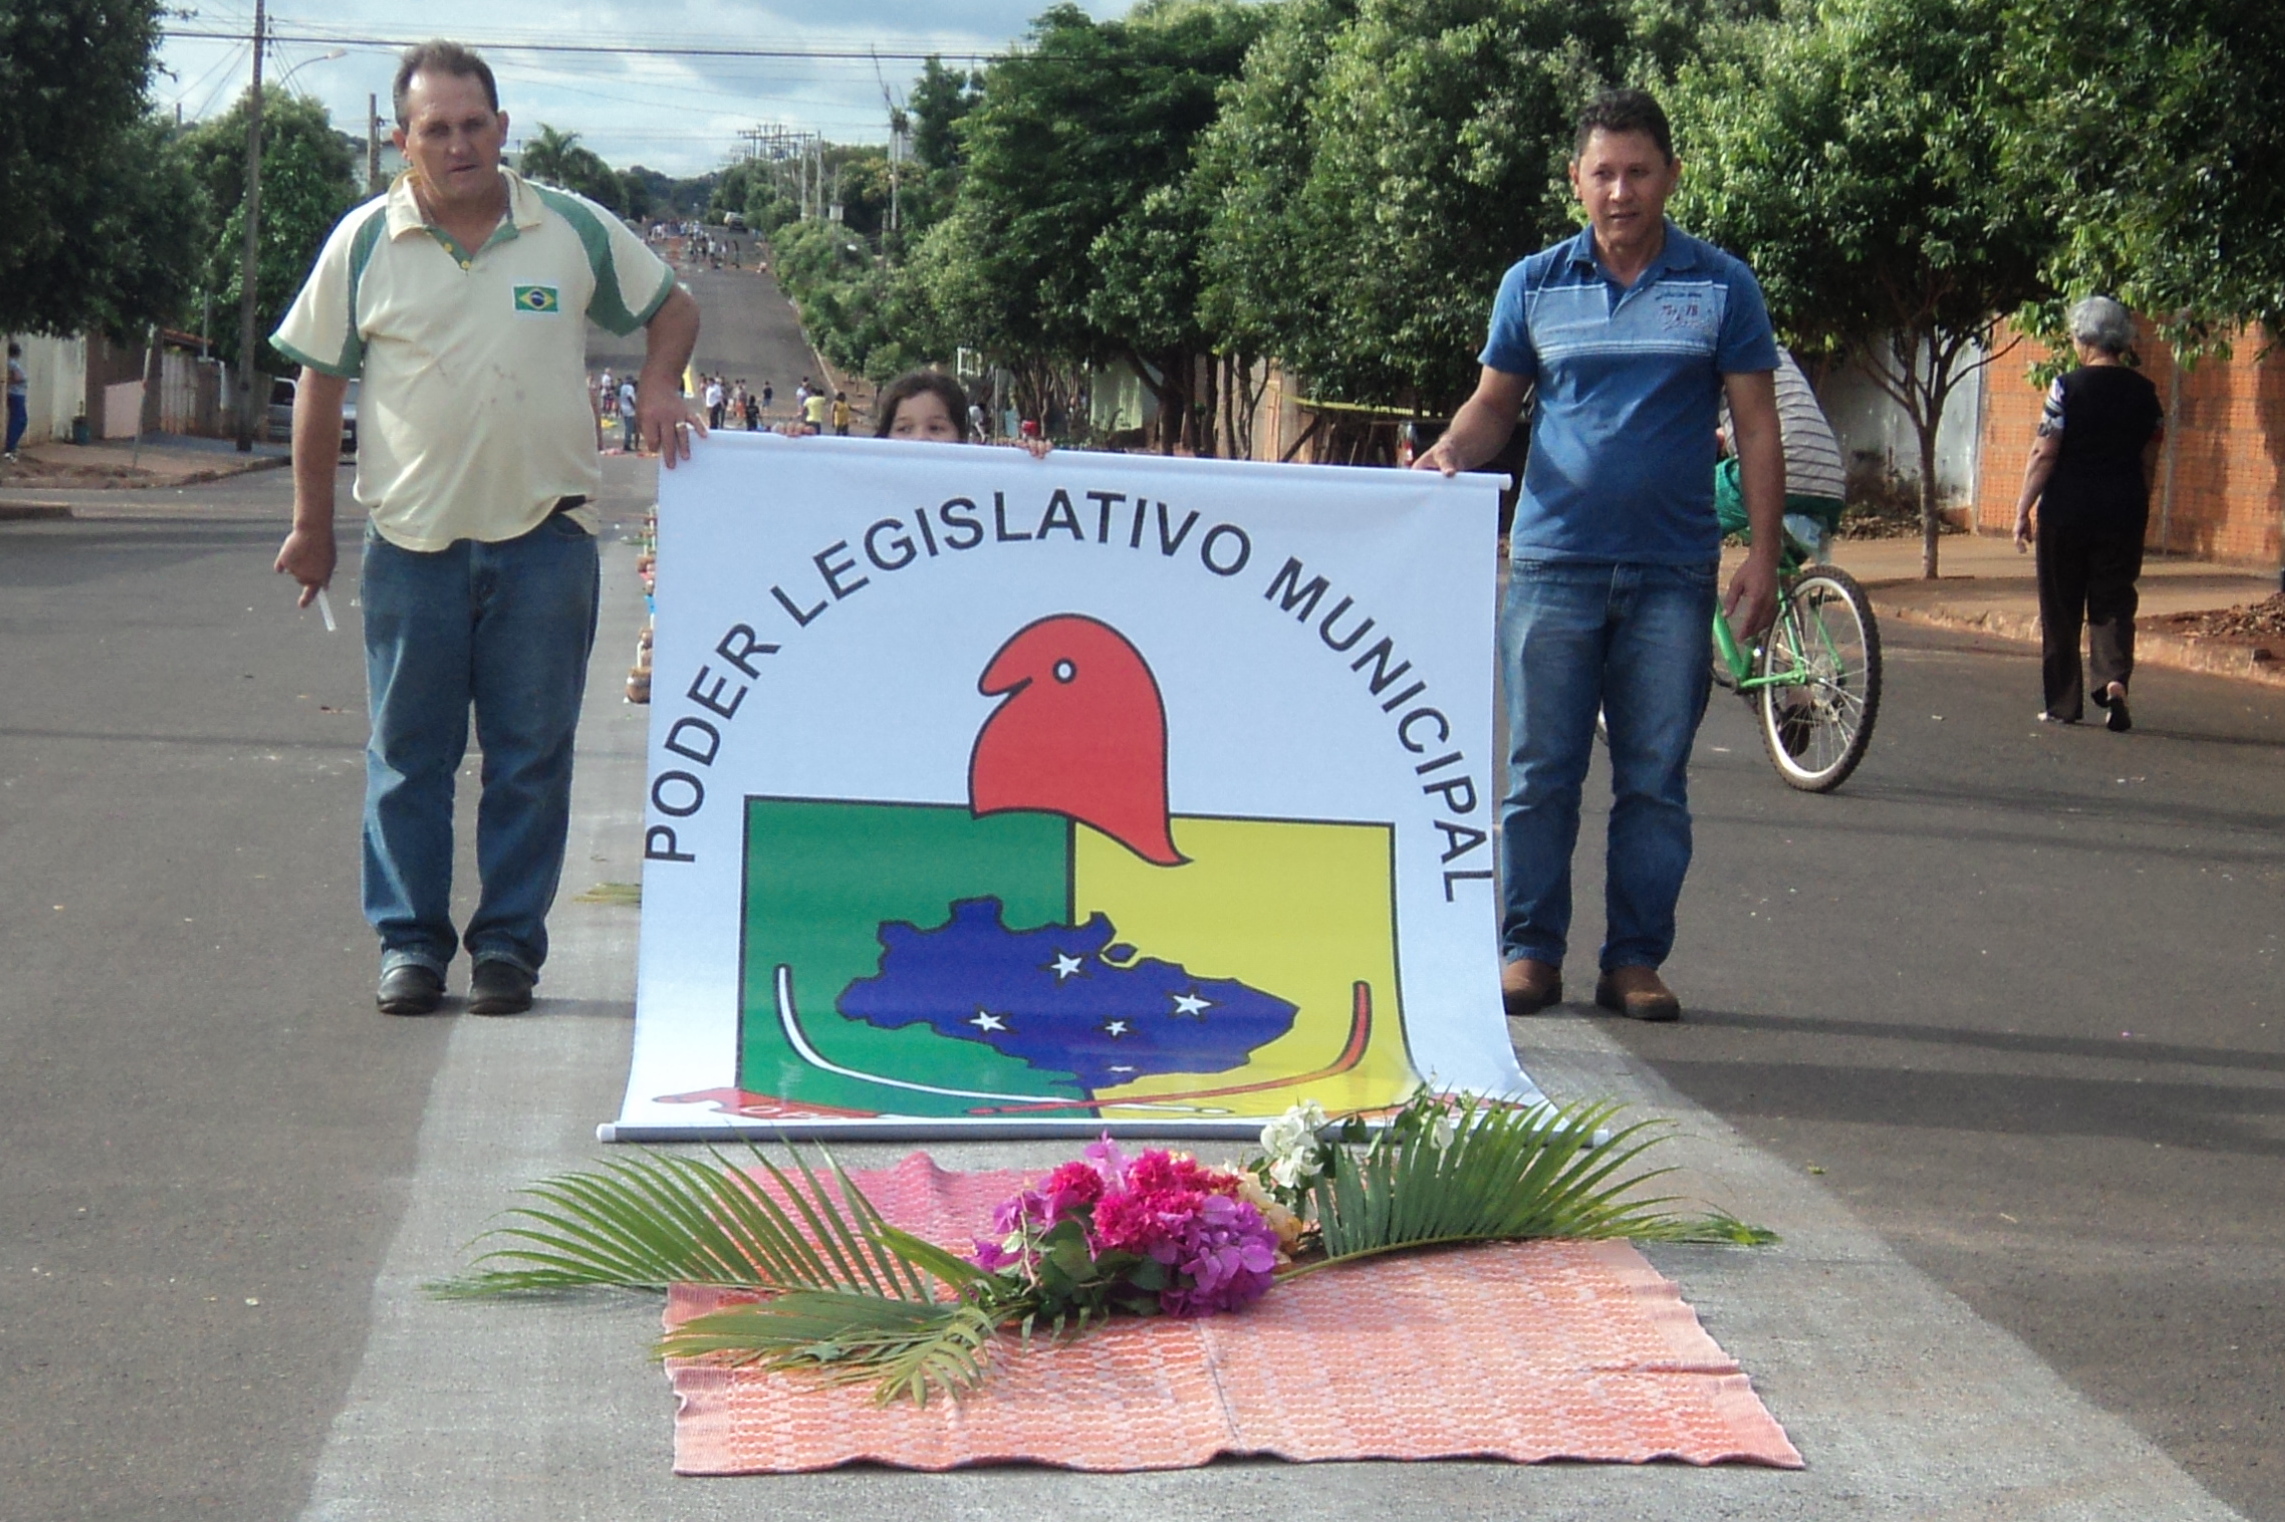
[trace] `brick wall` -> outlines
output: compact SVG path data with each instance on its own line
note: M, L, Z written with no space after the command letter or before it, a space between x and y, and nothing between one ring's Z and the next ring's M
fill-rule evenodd
M2285 344L2265 359L2256 359L2264 337L2258 330L2238 335L2230 360L2207 359L2177 372L2172 351L2141 324L2142 365L2168 411L2169 445L2160 462L2147 539L2148 547L2213 560L2269 567L2285 563L2280 521L2285 521ZM1976 527L1983 532L2010 532L2024 464L2040 411L2042 393L2025 375L2031 351L2020 348L1992 365L1985 390L1976 496Z

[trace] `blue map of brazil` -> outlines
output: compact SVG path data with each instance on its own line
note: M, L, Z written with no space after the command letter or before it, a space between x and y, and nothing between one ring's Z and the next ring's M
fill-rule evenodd
M898 921L879 925L880 973L850 982L835 1003L840 1014L887 1030L921 1024L946 1037L984 1044L1045 1074L1067 1077L1092 1093L1156 1075L1224 1073L1247 1065L1254 1051L1293 1030L1297 1006L1234 979L1201 977L1121 943L1110 919L1098 912L1081 924L1009 930L1000 898L980 897L955 902L946 923L931 930Z

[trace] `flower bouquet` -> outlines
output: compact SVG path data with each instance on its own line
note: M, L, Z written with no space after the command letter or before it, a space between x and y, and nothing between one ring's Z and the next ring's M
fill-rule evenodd
M636 1157L532 1185L474 1274L432 1287L445 1296L505 1295L598 1286L656 1290L687 1283L759 1292L759 1298L691 1319L667 1334L658 1351L811 1373L832 1382L871 1381L880 1402L957 1395L983 1382L998 1334L1072 1336L1113 1315L1198 1316L1238 1311L1292 1276L1390 1252L1548 1237L1768 1242L1772 1236L1724 1214L1677 1216L1639 1187L1668 1170L1632 1167L1657 1137L1651 1122L1613 1129L1614 1105L1522 1106L1423 1091L1392 1114L1334 1119L1313 1103L1298 1106L1263 1129L1261 1151L1240 1167L1216 1168L1162 1149L1127 1155L1107 1136L1001 1204L967 1256L892 1226L830 1159L821 1173L797 1153L783 1167L756 1152L751 1169L666 1153Z

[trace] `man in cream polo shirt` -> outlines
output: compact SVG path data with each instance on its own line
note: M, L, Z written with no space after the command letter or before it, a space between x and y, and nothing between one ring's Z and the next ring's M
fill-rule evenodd
M501 1015L527 1009L548 948L545 924L564 860L575 733L597 614L599 568L592 506L602 480L586 386L585 322L647 335L635 424L669 468L686 455L693 419L678 387L698 334L698 307L661 260L607 211L564 191L532 185L499 166L507 129L490 69L469 49L434 41L407 52L395 80L396 142L411 167L386 194L351 211L334 230L272 343L302 365L293 425L294 524L275 562L310 602L335 571L334 515L342 401L349 378L362 376L356 501L368 511L360 586L371 714L363 836L363 901L383 948L377 1006L389 1014L427 1014L441 1005L446 967L463 946L473 962L468 1011ZM465 753L471 708L484 760L477 829L480 900L462 932L451 921L454 777Z

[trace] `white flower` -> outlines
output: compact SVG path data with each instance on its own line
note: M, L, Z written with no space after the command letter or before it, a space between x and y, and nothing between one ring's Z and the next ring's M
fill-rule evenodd
M1321 1105L1313 1100L1306 1100L1265 1125L1259 1137L1264 1151L1275 1157L1302 1150L1313 1143L1316 1132L1329 1123L1329 1118Z
M1273 1184L1282 1189L1294 1189L1304 1176L1312 1171L1309 1160L1301 1154L1288 1153L1273 1158L1269 1164L1268 1173Z
M1448 1149L1456 1138L1456 1126L1449 1111L1439 1110L1431 1122L1430 1137L1433 1146L1440 1152Z

